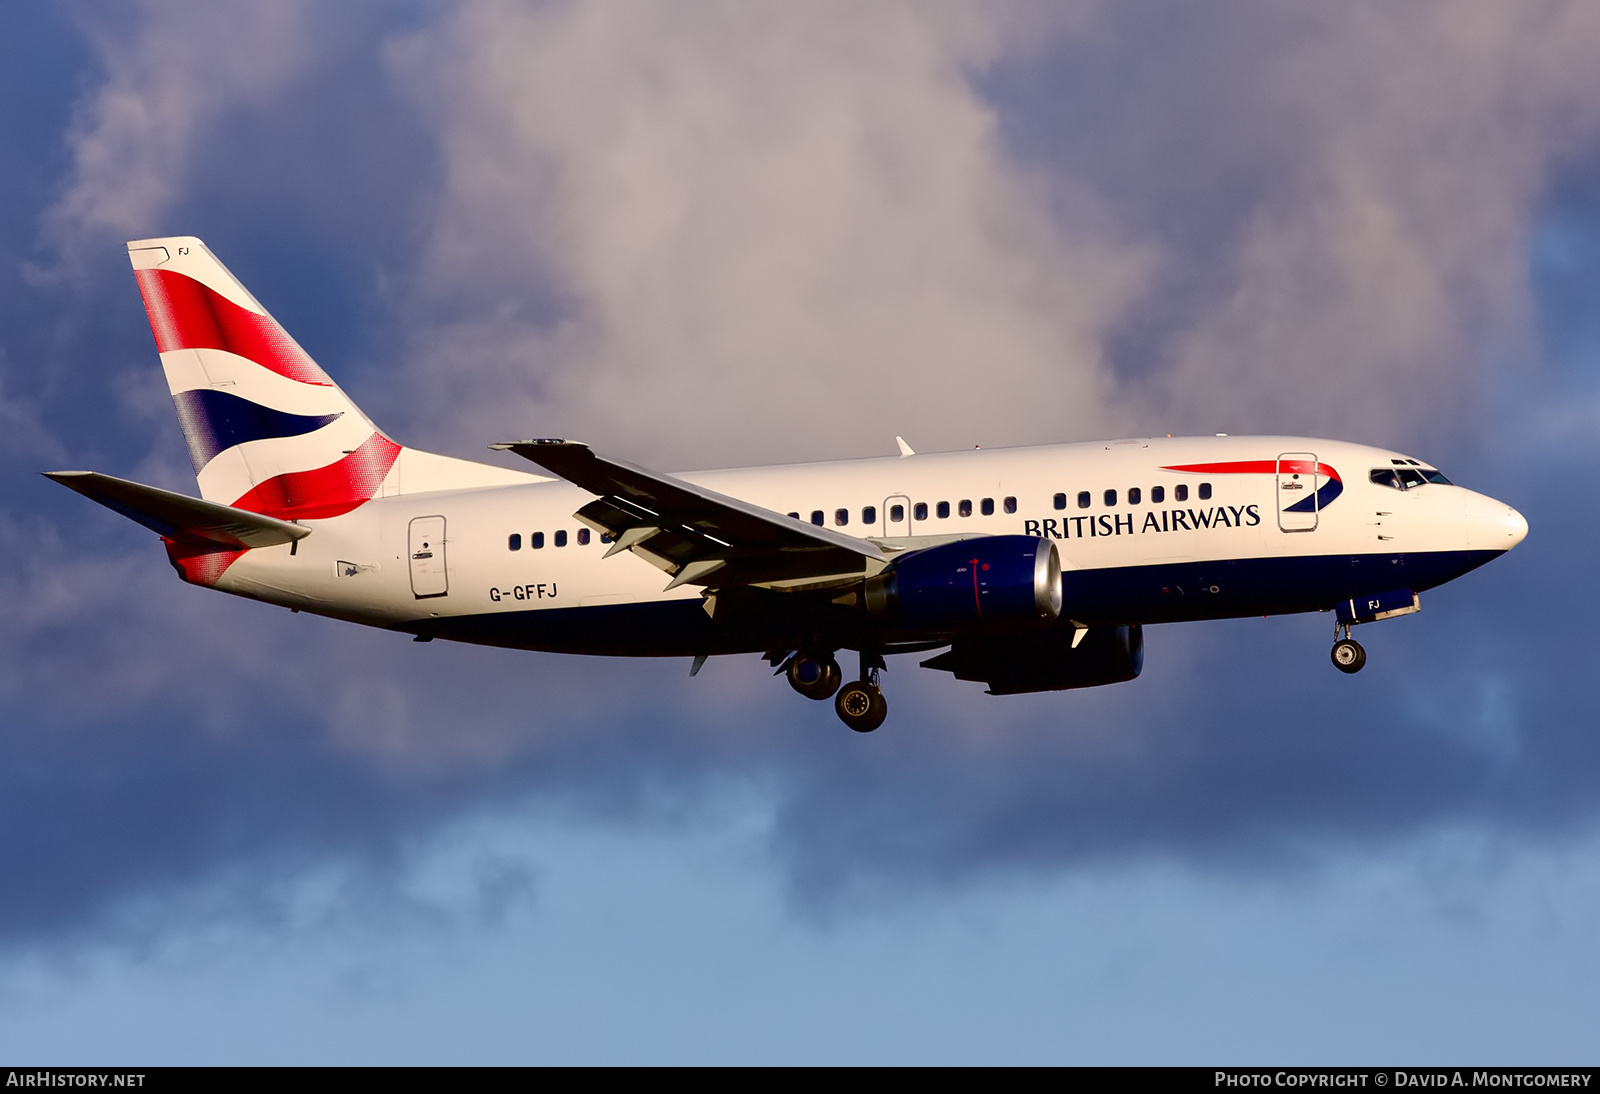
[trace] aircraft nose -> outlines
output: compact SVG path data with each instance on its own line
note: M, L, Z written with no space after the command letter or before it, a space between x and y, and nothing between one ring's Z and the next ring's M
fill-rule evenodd
M1522 542L1529 530L1527 520L1514 508L1488 497L1474 496L1467 508L1468 539L1472 546L1503 550L1508 550Z

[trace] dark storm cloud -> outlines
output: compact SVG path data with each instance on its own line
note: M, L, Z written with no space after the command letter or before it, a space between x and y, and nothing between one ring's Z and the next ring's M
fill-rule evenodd
M149 3L126 26L74 29L37 16L53 62L26 78L40 114L6 114L5 140L32 172L8 176L0 395L5 488L0 770L0 936L14 944L104 927L127 905L230 877L243 915L286 877L334 861L386 894L433 830L486 809L550 809L612 824L661 826L713 809L730 786L770 802L773 858L809 906L1152 855L1238 872L1314 868L1329 847L1376 846L1461 823L1548 839L1593 827L1597 753L1588 698L1595 596L1582 581L1598 528L1581 468L1596 446L1595 339L1578 317L1597 296L1595 98L1580 6L1360 8L1339 21L1271 7L1089 6L1060 23L1029 10L914 6L706 14L708 9L471 5L407 23L295 8L197 22L185 5ZM1066 439L1122 426L1305 430L1421 448L1459 481L1519 506L1534 530L1515 554L1426 598L1423 615L1368 628L1369 669L1348 679L1326 664L1327 617L1154 629L1144 679L1099 691L1000 700L897 660L887 728L857 739L747 658L716 663L690 682L684 666L538 657L407 641L178 587L152 538L32 474L57 461L189 488L180 438L120 247L125 237L200 233L355 397L400 437L470 456L503 431L598 432L620 455L702 464L874 450L911 420L941 444ZM167 62L203 46L218 56L188 72Z

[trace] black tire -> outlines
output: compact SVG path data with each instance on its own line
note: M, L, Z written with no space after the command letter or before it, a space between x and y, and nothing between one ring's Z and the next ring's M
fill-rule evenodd
M794 690L808 698L819 701L832 697L839 687L842 674L836 661L831 656L819 658L797 653L790 661L787 670L787 678Z
M836 711L841 720L852 730L862 733L871 732L881 726L887 715L887 704L879 689L860 681L853 681L840 689L835 700Z
M1330 654L1333 663L1342 673L1353 674L1359 672L1365 665L1367 656L1363 647L1352 639L1346 638L1335 643Z

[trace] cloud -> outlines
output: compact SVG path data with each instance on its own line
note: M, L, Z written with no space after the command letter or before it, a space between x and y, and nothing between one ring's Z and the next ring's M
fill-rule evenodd
M1105 36L1067 41L1028 78L1001 87L1029 117L1024 140L1032 157L1107 194L1128 234L1161 242L1150 294L1129 310L1111 342L1123 393L1146 421L1174 431L1272 431L1348 437L1398 444L1447 439L1452 424L1488 413L1494 366L1530 355L1527 247L1555 176L1600 133L1599 27L1594 9L1570 3L1511 7L1489 3L1297 9L1255 3L1187 13L1164 4L1120 5L1103 13Z
M45 218L48 230L57 245L72 254L88 242L98 249L110 238L120 241L149 233L181 193L212 125L245 104L260 104L280 94L306 62L312 37L305 30L305 5L298 2L278 4L206 5L170 0L144 0L135 12L121 13L122 23L94 17L83 22L107 77L97 91L83 101L67 139L72 158L72 182Z
M1017 20L940 5L543 5L474 4L393 48L393 66L433 123L446 163L435 228L417 283L421 329L410 382L445 418L437 428L566 431L650 460L723 462L883 451L897 431L928 447L1041 439L1105 428L1108 387L1099 341L1138 285L1144 257L1108 230L1089 197L1051 213L1043 186L1008 161L994 112L974 89L971 74L996 61Z

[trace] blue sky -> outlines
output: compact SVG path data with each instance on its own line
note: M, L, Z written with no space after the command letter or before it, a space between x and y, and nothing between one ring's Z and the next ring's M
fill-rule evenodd
M147 2L110 15L89 6L12 13L17 60L0 73L0 537L13 564L0 580L0 1054L46 1062L1563 1062L1588 1058L1600 963L1600 749L1590 692L1597 594L1585 580L1597 523L1583 469L1600 446L1600 28L1588 5L1426 4L1285 10L1280 4L952 5L205 5ZM36 476L80 466L192 491L194 483L121 243L160 234L199 234L367 411L401 441L475 459L506 436L569 435L664 469L885 453L898 433L922 449L1185 432L1291 432L1393 445L1524 511L1533 531L1516 553L1425 598L1422 614L1362 629L1370 665L1348 679L1328 665L1326 616L1153 628L1140 680L1094 691L997 699L906 662L890 666L890 724L858 738L747 658L716 659L693 681L685 663L573 659L411 642L182 586L151 536Z

